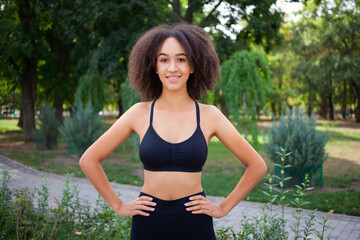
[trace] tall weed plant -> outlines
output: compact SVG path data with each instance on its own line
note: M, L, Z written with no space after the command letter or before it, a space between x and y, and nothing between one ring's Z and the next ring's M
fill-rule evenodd
M130 239L131 218L127 217L121 217L115 213L104 201L99 198L95 208L91 208L89 204L79 199L79 192L76 187L70 187L69 177L67 177L64 188L62 198L59 200L53 197L53 201L56 203L54 207L49 206L50 197L47 185L46 179L42 177L42 186L34 191L30 191L26 188L11 190L7 187L11 176L3 168L2 177L2 185L0 191L0 240L25 239L125 239Z
M294 199L290 205L296 208L296 214L293 215L294 223L292 227L287 228L287 220L285 217L285 206L287 205L285 199L289 197L290 193L290 190L284 188L285 182L290 180L290 178L284 176L284 169L292 166L285 165L285 159L292 154L281 148L277 155L280 156L281 162L281 176L267 176L267 181L265 184L268 190L263 192L269 199L262 210L261 215L254 217L250 219L244 215L240 223L241 230L237 232L232 228L234 227L223 228L217 231L217 239L222 240L228 240L249 239L260 240L267 239L286 240L291 238L298 239L316 239L316 237L321 240L324 239L325 232L328 227L326 223L328 219L323 217L322 221L315 219L316 210L308 212L307 216L304 216L303 211L303 207L309 203L305 201L306 191L312 190L313 188L309 186L309 182L308 175L306 175L301 184L301 186L297 185L295 187ZM279 216L279 212L274 210L274 206L278 202L281 206L281 213ZM320 224L322 231L317 231L314 227L315 223ZM278 184L273 183L275 178L279 180Z

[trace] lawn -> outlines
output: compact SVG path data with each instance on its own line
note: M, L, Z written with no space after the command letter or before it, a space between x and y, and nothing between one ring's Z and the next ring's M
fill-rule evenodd
M320 120L317 129L321 131L327 131L330 135L330 139L326 146L328 158L323 167L323 187L316 189L307 195L307 199L310 203L309 208L323 211L360 216L360 125L341 122L330 123ZM33 168L44 171L62 175L68 173L72 176L79 177L85 177L78 164L78 156L67 156L65 139L60 138L57 150L37 151L34 143L23 144L21 130L16 126L17 119L0 119L0 154ZM208 195L225 196L231 192L245 170L244 166L215 138L209 144L208 159L203 169L202 183L205 191ZM110 180L116 182L142 186L142 165L132 147L131 138L115 150L104 162L103 166ZM250 201L267 202L267 197L263 194L265 178L263 179L245 199ZM259 152L268 165L269 173L273 175L273 164L261 149ZM262 131L266 140L269 122L260 122L259 127ZM110 126L112 120L107 120L104 130ZM290 194L287 199L292 199ZM263 137L259 140L264 142Z

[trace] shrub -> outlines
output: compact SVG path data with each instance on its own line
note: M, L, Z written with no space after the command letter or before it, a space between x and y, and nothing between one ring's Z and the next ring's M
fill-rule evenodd
M35 132L37 148L40 149L52 149L57 147L57 140L59 124L58 120L56 119L55 110L53 107L51 107L47 102L44 106L40 107L39 121L38 128Z
M79 193L76 187L71 187L68 176L65 184L62 199L58 200L54 198L55 204L53 208L48 204L49 196L46 179L42 177L42 186L34 192L30 191L26 188L21 189L9 190L8 185L10 178L5 169L3 169L3 180L0 192L0 239L85 239L130 239L131 218L118 216L103 200L98 200L95 208L91 208L89 204L79 199ZM33 203L35 198L37 204Z
M316 122L312 115L309 119L303 114L299 113L297 108L293 118L291 111L287 110L286 118L282 115L278 124L274 124L272 128L270 128L268 144L264 144L264 149L272 161L278 164L280 163L280 159L276 152L281 152L281 148L293 153L286 160L285 165L291 165L292 169L287 170L288 175L292 176L291 184L299 184L300 180L304 178L306 171L309 175L312 183L316 182L320 187L322 184L322 165L328 156L325 152L325 146L329 138L328 133L320 132L315 129L316 125ZM275 174L278 172L279 168L275 168ZM316 180L315 174L320 178Z
M285 182L290 179L284 177L284 169L292 166L286 165L285 167L285 160L292 153L286 153L286 150L282 149L277 154L280 159L281 173L279 177L275 175L271 176L268 174L266 186L269 188L263 192L269 199L262 210L262 214L251 219L248 218L244 215L241 221L241 229L239 232L235 232L232 227L219 229L217 232L217 239L222 240L252 239L257 240L269 239L284 240L289 239L289 232L286 228L287 219L285 217L285 213L284 208L286 204L285 199L288 195L289 189L285 190L284 188ZM294 199L290 204L296 208L296 214L293 216L295 221L294 226L291 227L295 239L314 239L315 235L321 240L323 240L325 232L329 226L326 225L327 219L323 217L323 221L319 221L315 219L315 213L317 210L310 211L307 218L303 214L303 207L309 203L305 201L307 191L314 189L309 186L309 182L308 175L306 174L300 185L295 185L295 192L293 195ZM281 206L281 213L280 217L273 209L273 206L277 199ZM314 229L315 221L322 227L322 231L320 232ZM279 183L275 185L273 179L279 179Z
M74 145L79 155L82 155L85 151L102 133L102 125L100 117L97 112L94 111L91 102L85 107L84 107L80 100L76 101L76 102L73 116L65 120L64 126L60 127L60 131L63 136L67 139L68 143Z

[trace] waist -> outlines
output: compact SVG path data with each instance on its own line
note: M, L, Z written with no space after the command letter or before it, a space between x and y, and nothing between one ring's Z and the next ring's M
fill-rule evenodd
M194 193L203 191L201 184L201 172L190 173L188 172L156 172L144 170L144 183L142 191L146 193L162 199L169 200L180 198Z
M171 200L165 200L152 195L148 194L144 192L140 192L140 195L138 196L147 196L152 197L154 202L157 203L157 206L171 206L182 205L190 201L189 198L196 195L201 195L205 197L206 197L204 191L202 191L200 192L188 195L187 196Z

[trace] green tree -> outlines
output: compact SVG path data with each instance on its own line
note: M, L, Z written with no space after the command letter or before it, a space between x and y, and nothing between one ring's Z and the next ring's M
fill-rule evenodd
M166 0L172 6L173 18L175 22L187 22L198 25L202 27L211 27L210 31L214 34L219 31L216 25L220 25L227 30L237 35L237 45L249 46L250 43L255 43L264 46L265 50L267 51L280 42L281 38L278 33L278 31L282 23L284 14L281 10L274 7L276 4L276 0L260 1L214 0L210 0L206 1L202 0ZM236 31L234 25L239 24L239 23L244 26L240 33ZM224 19L224 23L220 23L220 19ZM293 2L298 2L298 0L293 0ZM223 11L218 10L222 7ZM308 2L304 0L303 3Z
M360 122L360 98L359 70L358 63L360 62L359 53L359 35L360 23L359 19L360 15L359 11L360 7L358 2L350 0L348 1L333 1L335 2L322 1L320 5L310 4L302 11L302 18L292 26L292 49L298 56L297 60L298 64L294 76L306 85L308 89L308 115L312 112L315 100L325 111L325 115L329 115L329 119L334 119L334 105L340 103L343 117L346 118L346 106L349 102L353 102L356 107L356 121ZM335 89L339 89L342 95L339 102L333 102L338 99ZM352 89L353 95L347 93ZM315 99L318 93L320 100Z
M316 94L318 89L317 81L316 83L314 76L318 70L315 65L317 55L319 52L319 48L320 44L318 36L316 32L318 29L318 23L314 18L310 17L311 18L304 18L300 21L291 26L291 30L292 38L289 44L296 57L295 56L296 65L293 71L292 76L300 82L300 87L299 92L304 95L304 99L307 103L307 111L309 117L312 114L316 98Z
M117 101L120 116L123 111L121 100L121 86L127 77L127 70L128 59L132 47L140 34L153 27L162 23L170 23L171 13L166 1L142 1L138 0L122 1L108 0L110 1L93 1L91 10L93 18L89 22L93 27L93 34L98 40L96 46L90 50L87 57L88 65L85 72L80 74L96 74L102 76L107 84L118 94Z
M320 5L321 9L321 17L323 20L323 40L325 46L330 52L334 52L339 56L338 61L338 78L341 83L342 95L341 108L343 117L346 118L346 109L348 94L348 85L352 88L355 94L354 102L356 107L355 114L356 112L356 121L360 123L360 70L359 66L360 60L360 12L360 5L359 1L353 0L339 1L341 0L335 0L333 5L330 5L328 1L325 1Z
M244 133L246 139L248 135L250 131L252 139L249 141L256 146L258 145L256 121L257 123L257 112L264 106L265 102L266 91L270 89L271 85L270 69L266 55L263 51L257 49L253 49L250 51L244 50L233 54L228 60L222 63L221 68L221 85L223 89L223 93L229 113L233 116L233 120L240 128Z
M44 52L45 45L43 37L44 25L44 20L47 14L47 1L37 0L6 0L1 2L0 21L1 30L0 45L0 64L1 72L6 75L11 81L17 80L20 84L21 94L21 112L19 126L23 128L25 142L34 141L35 119L35 111L36 89L38 78L38 73L37 69L39 60Z

